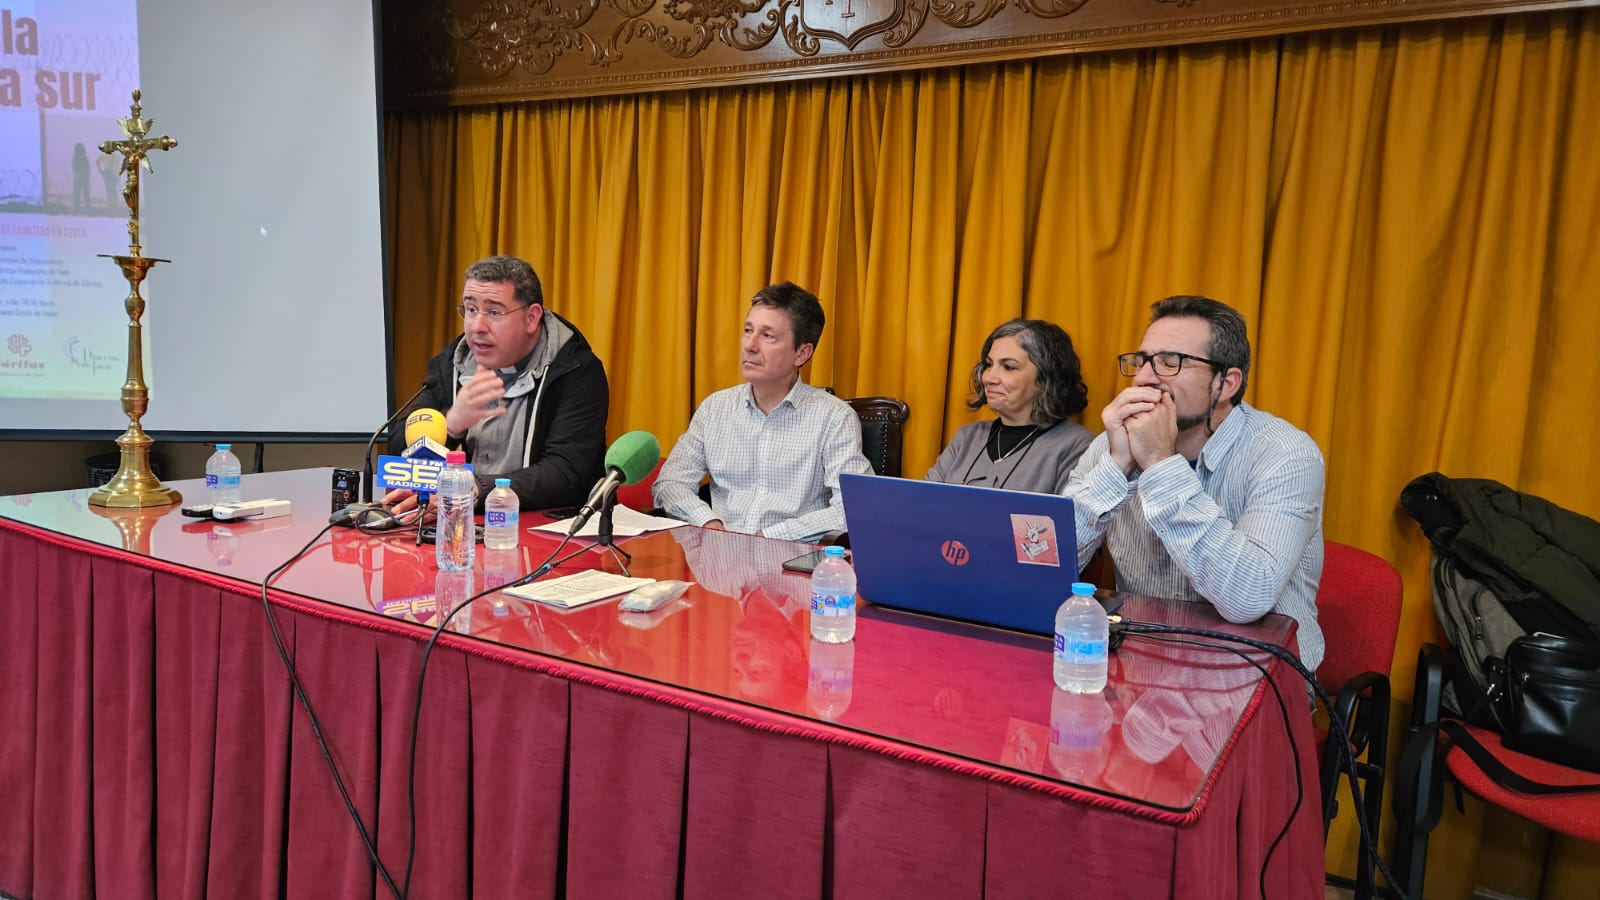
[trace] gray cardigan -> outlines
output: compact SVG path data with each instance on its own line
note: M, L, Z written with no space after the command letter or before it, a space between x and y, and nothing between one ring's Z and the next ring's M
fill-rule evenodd
M986 451L994 419L966 425L958 431L925 477L929 481L990 487L1018 491L1059 494L1064 490L1074 466L1094 437L1085 427L1069 420L1063 421L1040 433L1001 460L991 460Z

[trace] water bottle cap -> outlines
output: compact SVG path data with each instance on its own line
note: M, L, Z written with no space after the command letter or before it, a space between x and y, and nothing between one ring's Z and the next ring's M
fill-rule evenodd
M1074 582L1071 587L1071 591L1073 595L1088 596L1094 596L1096 588L1093 584L1081 582Z
M231 450L231 443L219 443L215 445L216 451L227 451Z
M836 545L825 548L824 555L830 557L838 557L842 558L844 554L844 549L839 546Z
M510 487L510 478L497 478L493 481L496 487Z
M457 450L453 451L448 451L446 457L446 462L448 465L465 464L466 458L464 451Z

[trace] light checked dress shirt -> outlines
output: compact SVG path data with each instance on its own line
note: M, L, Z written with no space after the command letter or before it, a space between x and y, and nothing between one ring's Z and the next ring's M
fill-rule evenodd
M718 518L730 530L789 540L814 540L827 532L845 530L846 522L838 485L840 473L872 474L871 465L862 453L860 420L849 405L825 391L798 381L769 416L755 404L751 385L743 384L711 394L696 410L686 433L679 439L659 473L654 489L655 500L668 515L697 526ZM698 486L707 474L711 477L709 506L697 496Z
M1300 659L1313 672L1324 656L1324 640L1316 618L1315 598L1323 565L1322 522L1325 470L1322 454L1310 436L1287 422L1241 402L1205 444L1194 467L1177 454L1128 480L1110 456L1107 436L1099 434L1078 463L1063 494L1075 500L1078 559L1086 563L1104 540L1115 568L1118 589L1158 597L1209 601L1229 622L1250 622L1273 610L1297 619Z

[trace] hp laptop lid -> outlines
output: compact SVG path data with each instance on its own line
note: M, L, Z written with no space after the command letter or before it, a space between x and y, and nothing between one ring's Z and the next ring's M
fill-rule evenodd
M1053 634L1055 612L1067 597L1078 572L1072 500L1056 495L1018 492L899 478L842 474L841 487L860 595L874 604L1041 634Z

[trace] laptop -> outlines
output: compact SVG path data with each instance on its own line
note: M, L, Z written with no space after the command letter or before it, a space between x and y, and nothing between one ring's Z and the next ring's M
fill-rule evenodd
M840 481L859 593L863 599L882 606L1039 634L1053 634L1055 613L1068 596L1078 572L1072 500L1059 496L889 477L843 474ZM1101 599L1111 612L1119 604L1115 599Z

